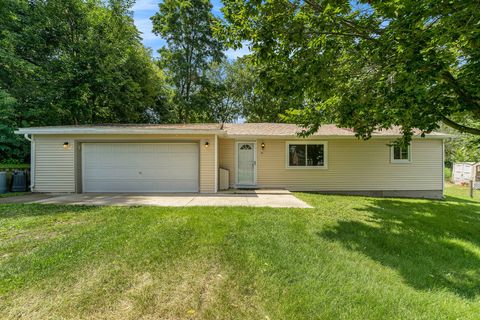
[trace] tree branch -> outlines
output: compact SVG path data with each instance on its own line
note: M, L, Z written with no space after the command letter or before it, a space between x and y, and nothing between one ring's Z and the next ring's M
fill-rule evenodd
M375 34L380 35L383 33L381 29L375 29L377 30L372 29L369 27L360 25L350 20L345 19L344 17L340 17L340 20L349 27L354 30L363 34L370 36L369 34Z
M355 33L341 32L329 31L325 31L323 32L315 32L315 34L320 35L324 35L341 36L350 37L361 38L367 40L371 40L376 41L377 39L370 37L366 35Z
M442 116L442 122L448 126L449 126L463 133L468 133L476 135L480 135L480 129L471 127L469 127L459 124L444 116Z
M377 40L376 38L371 36L372 33L378 35L382 34L382 30L378 29L374 30L366 26L362 26L355 22L351 20L349 20L342 16L338 16L340 23L345 27L353 31L354 34L357 34L357 36L367 40ZM310 0L305 0L305 3L311 7L317 14L323 14L324 7L320 4ZM346 34L338 33L338 35L350 35L350 33Z
M478 98L472 95L464 89L455 77L448 71L444 71L442 74L442 78L449 84L458 96L461 101L473 112L478 114L480 109L480 102Z

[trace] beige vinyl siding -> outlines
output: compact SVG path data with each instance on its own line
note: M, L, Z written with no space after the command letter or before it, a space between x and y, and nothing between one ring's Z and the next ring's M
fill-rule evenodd
M35 192L76 192L76 181L81 178L81 172L80 163L76 164L78 158L75 150L79 151L76 147L79 143L92 141L101 142L118 141L131 142L154 141L176 142L174 141L194 141L199 143L199 154L200 158L199 175L199 189L201 193L212 193L216 191L215 188L216 171L215 164L215 135L134 135L35 135L36 148L35 183ZM63 149L63 143L68 140L71 146L67 149ZM207 140L209 143L209 147L205 149L204 145ZM77 171L75 175L75 168Z
M261 188L286 188L290 190L317 191L408 190L442 190L442 139L414 140L411 147L412 163L390 163L390 147L386 145L391 141L389 139L373 139L366 141L351 139L320 139L328 142L328 168L324 169L306 168L286 168L286 141L293 140L269 139L257 140L257 186ZM234 152L234 140L226 141L222 139L220 143L220 150L227 150L228 156L220 154L221 167L230 168L233 173L235 169ZM265 142L265 150L261 150L260 145L261 141ZM233 180L231 172L231 186L235 186Z
M412 162L399 164L390 162L390 147L386 144L390 141L383 139L374 139L366 141L345 139L328 140L328 169L322 169L286 169L286 146L284 140L269 140L263 154L258 154L257 182L260 187L278 187L283 186L292 190L329 190L333 191L364 190L442 190L442 140L416 140L412 142Z
M203 139L200 142L200 193L212 193L216 192L216 176L217 167L216 169L215 150L216 147L215 142L215 136L209 136L201 138ZM207 148L203 145L207 139L210 145Z
M235 162L234 157L235 151L234 153L235 139L218 139L219 149L218 148L219 162L219 167L225 169L229 170L229 182L230 186L234 186L235 182Z
M34 136L35 142L35 169L34 192L75 192L74 147L73 140L59 137L48 137ZM64 142L69 142L69 148L65 149L63 146Z

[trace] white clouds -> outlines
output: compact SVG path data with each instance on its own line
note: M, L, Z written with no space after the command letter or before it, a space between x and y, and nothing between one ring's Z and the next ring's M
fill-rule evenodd
M242 57L251 53L250 49L249 49L248 45L244 44L241 49L229 49L225 51L225 55L226 55L228 59L234 60L240 57Z
M155 0L137 0L134 5L132 9L134 12L143 11L154 11L158 10L158 3L161 1Z
M133 11L133 15L134 23L138 30L141 32L142 42L144 46L152 49L152 55L155 57L159 56L157 50L165 45L165 40L160 37L156 35L152 32L153 26L150 17L154 15L158 10L158 3L162 1L154 0L137 0L135 4L132 9Z
M145 40L151 40L158 39L158 35L157 37L152 31L153 26L151 20L148 18L134 18L134 21L135 25L142 34L142 38Z

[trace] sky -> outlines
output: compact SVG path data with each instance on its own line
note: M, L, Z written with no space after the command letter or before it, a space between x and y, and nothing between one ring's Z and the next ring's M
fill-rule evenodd
M153 16L158 10L158 4L162 0L136 0L136 2L132 9L134 21L136 26L142 34L142 41L145 46L151 48L154 57L158 57L158 49L165 45L165 40L152 33L152 24L149 17ZM249 53L249 49L245 46L243 48L235 50L230 49L225 52L227 58L233 60ZM220 0L212 0L213 10L213 14L214 14L220 17L222 16L221 10L222 4Z

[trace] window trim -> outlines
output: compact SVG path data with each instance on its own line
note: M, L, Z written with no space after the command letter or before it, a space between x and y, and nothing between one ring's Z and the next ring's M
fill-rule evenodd
M309 141L295 140L288 140L290 141L285 141L285 168L288 169L298 169L303 170L308 169L312 169L316 170L319 169L321 170L328 169L328 142L326 141L313 140ZM290 144L316 145L323 145L324 147L324 165L322 166L290 166L289 163L289 148ZM307 153L305 156L307 157Z
M390 148L390 162L394 164L408 164L412 163L412 156L411 143L410 143L407 148L408 154L408 159L394 159L394 151L395 145L391 145Z

